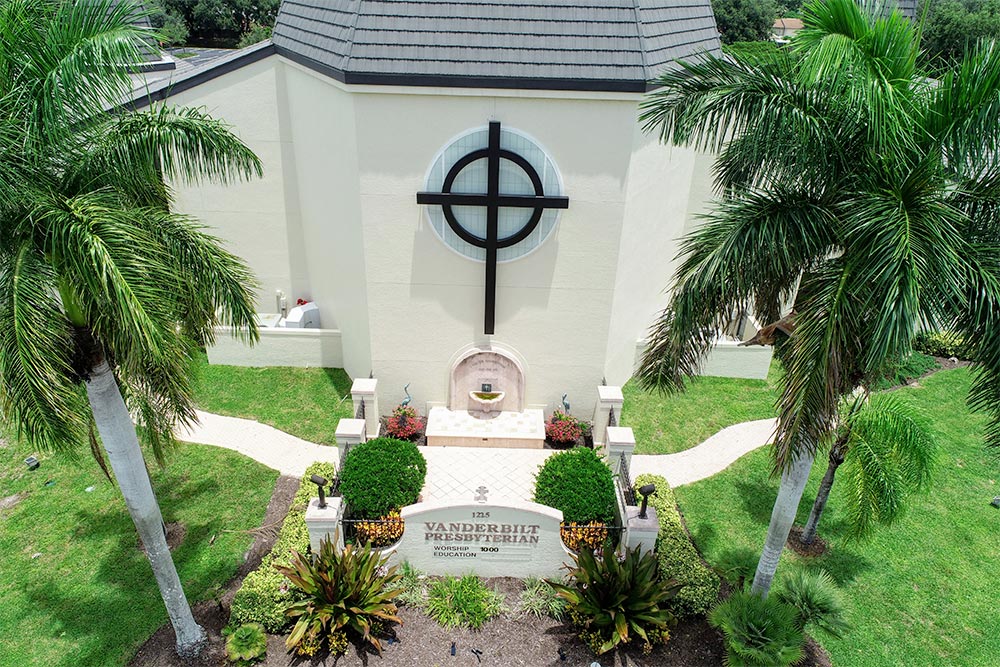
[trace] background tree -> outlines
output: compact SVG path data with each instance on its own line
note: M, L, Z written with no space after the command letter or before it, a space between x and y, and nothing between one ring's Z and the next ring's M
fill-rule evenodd
M931 60L935 70L940 70L955 66L961 59L966 50L982 39L1000 39L1000 0L937 0L923 3L920 12L926 12L921 39L922 46Z
M153 0L145 4L149 13L150 24L157 31L160 43L164 46L178 46L186 43L189 36L189 31L183 17L172 11L167 10L163 4L162 0Z
M247 267L186 217L171 214L165 178L191 182L205 177L220 181L261 174L260 161L230 131L198 110L161 108L142 112L108 114L107 103L124 99L133 86L129 77L148 43L149 31L132 23L140 13L138 6L117 0L72 3L59 0L12 0L0 5L0 388L0 419L22 439L40 450L71 450L88 444L106 471L101 445L140 536L176 634L179 653L197 653L206 635L194 620L171 557L136 431L159 460L174 442L174 429L196 420L189 377L196 347L211 340L216 324L231 324L244 338L255 339L253 277Z
M926 489L929 484L937 447L935 439L914 411L890 395L877 395L870 397L863 391L859 396L848 400L844 408L844 415L835 432L828 456L828 466L820 485L808 520L800 539L805 544L813 543L839 467L845 466L842 500L845 506L849 531L854 538L867 537L877 525L891 526L903 515L904 501L909 494Z
M829 446L835 431L839 403L860 386L870 386L886 366L910 354L913 334L924 327L952 329L972 342L975 378L969 399L973 407L991 412L986 434L989 444L1000 445L1000 175L1000 48L993 42L980 43L934 83L929 82L917 26L896 12L887 14L877 5L858 6L851 0L811 0L801 10L805 28L792 39L793 56L781 51L769 59L732 54L730 61L707 56L663 75L643 106L644 125L667 142L716 151L715 181L722 196L702 226L685 237L670 304L654 327L637 376L645 383L669 391L681 391L734 311L748 310L763 322L774 322L794 300L794 332L779 349L783 367L774 450L776 472L783 477L753 587L766 596L817 451Z
M712 7L723 44L771 39L773 24L778 15L777 5L771 0L712 0Z
M200 40L228 40L231 46L243 35L249 32L256 25L272 27L280 4L280 0L164 0L168 10L182 16L192 35Z

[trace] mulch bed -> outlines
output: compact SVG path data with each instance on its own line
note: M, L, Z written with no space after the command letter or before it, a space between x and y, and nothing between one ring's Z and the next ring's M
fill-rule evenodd
M256 665L263 667L355 667L359 666L386 667L524 667L559 666L586 667L595 662L605 667L722 667L725 651L721 635L703 619L680 622L671 631L670 641L645 657L637 647L595 658L567 624L548 618L537 618L517 613L509 613L490 621L479 631L443 628L418 609L402 607L398 613L404 624L393 628L393 643L384 642L381 657L370 648L353 645L345 655L303 660L287 654L282 636L269 636L267 657ZM221 631L228 621L230 604L244 577L257 567L276 539L276 530L256 531L256 538L237 574L227 585L218 600L199 602L193 608L194 616L209 634L208 645L195 660L182 660L176 656L174 634L170 624L163 625L140 649L127 667L220 667L227 664ZM281 476L278 481L262 525L266 527L279 525L286 514L300 482L296 478ZM500 578L486 581L504 594L509 608L516 608L522 585L518 579ZM829 658L820 646L810 639L806 642L806 657L799 667L830 667ZM455 646L455 656L450 651L453 642Z
M193 612L196 619L206 630L209 636L209 643L197 661L182 661L175 654L175 635L169 623L163 626L139 648L135 657L128 663L128 667L176 667L192 665L216 666L226 663L221 631L228 621L230 604L244 577L259 566L264 555L269 553L277 537L277 530L259 530L236 575L227 585L217 600L202 601L194 605ZM289 476L279 476L262 524L266 527L279 525L287 513L300 482L297 478Z
M801 538L804 528L798 525L793 525L790 531L786 546L792 550L798 555L808 557L818 557L824 555L829 549L827 542L817 535L811 544L805 544L801 542Z

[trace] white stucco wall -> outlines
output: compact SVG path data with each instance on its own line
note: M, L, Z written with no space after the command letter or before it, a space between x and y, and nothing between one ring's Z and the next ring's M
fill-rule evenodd
M637 339L645 337L648 327L668 302L668 290L675 267L678 241L687 227L689 203L693 177L701 175L697 168L697 154L692 150L661 145L656 136L644 133L636 117L633 122L632 154L627 174L626 208L617 260L614 304L611 312L606 365L608 382L615 385L624 384L634 371L634 344Z
M468 346L492 342L515 352L525 368L525 406L555 408L565 392L579 417L591 417L596 386L605 375L611 383L623 383L631 372L635 343L662 305L678 237L692 217L688 193L698 166L693 152L663 147L639 132L635 116L639 95L619 94L346 86L275 55L173 97L171 103L202 105L232 124L265 161L265 180L226 189L182 189L178 205L211 225L257 270L262 282L261 310L274 312L274 289L286 291L290 306L299 297L317 302L324 328L340 330L344 368L355 378L375 371L385 412L400 401L407 381L416 405L447 402L451 363ZM456 135L494 119L534 137L558 164L570 205L553 234L533 254L499 265L495 336L483 335L484 264L461 257L437 238L415 196L436 153Z
M172 96L167 101L168 105L202 107L214 117L229 122L239 137L260 157L264 167L264 178L227 185L207 183L192 186L181 183L175 184L175 209L192 215L215 230L231 251L245 259L255 271L260 284L258 307L265 312L276 312L275 291L281 289L290 299L290 306L294 304L292 273L289 256L289 232L284 165L291 148L279 130L279 109L276 86L279 67L276 58L267 58Z

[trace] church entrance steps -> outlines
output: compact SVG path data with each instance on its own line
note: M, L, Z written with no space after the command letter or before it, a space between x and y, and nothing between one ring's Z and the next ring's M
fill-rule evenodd
M527 410L520 412L501 412L488 419L484 419L468 411L455 411L442 407L434 407L429 412L426 429L427 443L428 447L461 447L472 448L495 447L515 449L543 449L545 437L544 414L542 410Z
M420 449L427 462L427 474L422 492L423 502L473 502L479 494L486 493L489 502L508 501L533 501L535 477L540 465L557 450L466 447L425 447Z

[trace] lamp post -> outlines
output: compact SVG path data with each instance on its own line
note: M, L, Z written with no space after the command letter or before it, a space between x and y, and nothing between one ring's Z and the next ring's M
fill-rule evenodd
M318 486L319 500L318 506L321 510L327 507L325 493L325 487L328 483L327 479L314 473L309 480Z
M643 519L647 519L647 513L648 497L654 493L655 493L656 489L654 484L648 484L639 488L639 492L643 497L638 518Z

